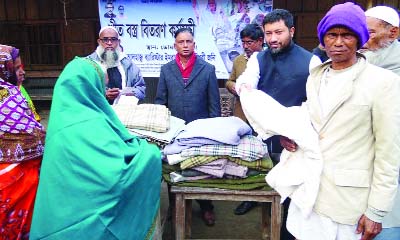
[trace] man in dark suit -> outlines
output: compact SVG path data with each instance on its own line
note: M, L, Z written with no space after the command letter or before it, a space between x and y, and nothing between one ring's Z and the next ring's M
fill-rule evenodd
M221 116L220 99L217 79L214 66L208 63L194 53L195 45L193 33L189 28L182 28L175 32L175 41L174 46L177 51L176 58L161 67L161 71L156 96L155 103L167 106L173 116L183 119L187 123L194 120ZM215 224L215 218L211 201L207 200L199 200L200 207L202 211L202 217L206 225L211 226Z
M117 16L113 13L114 7L112 2L107 2L106 7L105 5L106 11L106 13L104 15L105 18L114 18Z

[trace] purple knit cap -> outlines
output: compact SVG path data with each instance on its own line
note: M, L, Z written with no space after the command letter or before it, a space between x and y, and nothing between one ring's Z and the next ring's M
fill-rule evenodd
M318 33L318 37L322 45L325 46L325 44L323 41L324 36L328 30L334 27L343 26L354 32L358 39L358 43L357 45L359 50L369 39L369 34L366 22L365 12L357 5L351 2L345 2L347 3L339 4L334 6L328 11L324 17L319 23L317 29Z

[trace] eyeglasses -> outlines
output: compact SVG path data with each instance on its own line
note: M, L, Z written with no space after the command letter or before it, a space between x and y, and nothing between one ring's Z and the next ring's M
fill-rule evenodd
M107 37L99 39L104 43L108 43L109 42L114 43L118 41L119 39L114 37L108 38Z
M247 41L242 41L242 45L246 45L250 46L251 45L255 42L257 41L251 40Z

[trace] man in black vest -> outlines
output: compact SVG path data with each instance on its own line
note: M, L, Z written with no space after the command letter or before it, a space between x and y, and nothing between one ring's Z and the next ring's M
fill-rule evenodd
M306 100L306 81L311 68L321 63L320 59L301 47L294 43L292 39L295 31L292 14L286 10L282 9L276 9L266 15L262 24L268 49L258 53L253 54L249 60L245 72L237 79L236 90L238 93L242 85L247 85L261 90L268 94L281 104L287 107L294 106L299 106L302 102ZM285 141L284 137L276 136L270 138L266 141L269 153L273 161L278 161L283 148L279 141ZM295 239L286 229L285 225L289 200L284 201L284 219L281 231L281 239Z

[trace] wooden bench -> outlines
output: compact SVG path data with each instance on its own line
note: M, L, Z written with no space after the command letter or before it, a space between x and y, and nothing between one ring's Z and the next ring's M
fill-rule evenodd
M252 190L248 191L232 190L212 188L187 187L171 186L171 193L175 194L175 216L173 216L175 221L175 235L177 240L183 240L185 237L190 238L191 234L191 223L192 199L215 200L238 201L253 201L260 202L262 211L261 215L262 227L261 239L280 240L280 230L282 218L282 214L279 194L275 191ZM267 203L271 203L270 212L269 209Z

